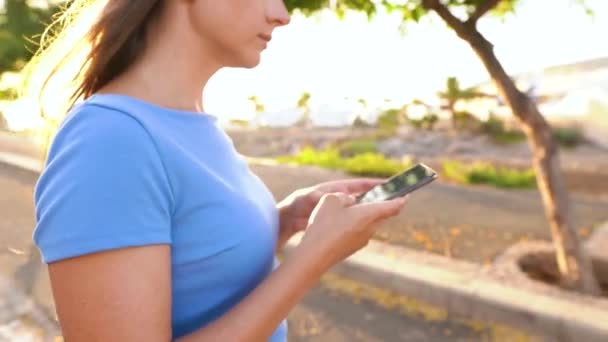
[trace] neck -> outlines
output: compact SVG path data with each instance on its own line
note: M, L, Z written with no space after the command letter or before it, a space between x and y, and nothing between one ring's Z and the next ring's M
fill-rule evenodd
M176 25L172 25L171 29L163 30L155 30L153 25L149 31L148 43L145 50L136 62L124 73L100 90L100 93L118 93L131 96L164 107L173 109L197 112L204 112L202 100L204 89L209 80L222 66L218 63L205 63L200 61L215 61L211 54L190 49L183 42L193 41L186 35L190 34Z

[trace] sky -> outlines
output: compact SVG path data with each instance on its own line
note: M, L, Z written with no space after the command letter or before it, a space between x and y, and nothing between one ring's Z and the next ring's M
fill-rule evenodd
M399 33L399 17L381 14L369 23L364 15L356 13L348 14L342 22L330 13L325 13L319 18L307 19L297 15L293 16L290 25L275 30L272 41L263 53L260 65L253 69L223 69L211 79L204 93L205 110L216 115L247 118L253 114L253 106L245 99L252 95L258 96L269 111L280 111L293 106L304 90L310 92L312 106L326 104L336 107L343 106L345 96L353 100L364 98L373 106L388 98L398 103L404 103L415 97L430 96L443 87L448 76L457 76L464 85L485 81L488 77L479 60L466 43L462 41L436 17L431 17L418 24L414 23L408 26L404 36ZM608 45L605 36L608 31L608 0L586 0L595 13L594 17L588 16L575 0L523 0L516 15L510 15L503 21L496 18L483 18L479 24L479 30L494 44L496 54L509 73L539 70L547 66L574 62L608 55Z

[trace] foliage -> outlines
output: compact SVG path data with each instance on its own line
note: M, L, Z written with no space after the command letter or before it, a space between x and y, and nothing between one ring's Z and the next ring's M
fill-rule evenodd
M6 71L17 70L21 68L32 56L37 47L32 41L36 40L38 36L42 34L45 28L52 20L53 15L59 10L59 5L50 2L48 8L44 7L34 7L29 5L29 1L25 0L4 0L4 11L0 11L0 73Z
M238 119L234 118L229 120L230 124L234 126L239 127L246 128L250 126L250 121L242 119Z
M560 145L568 148L572 148L577 146L584 141L584 137L582 133L579 129L571 127L558 127L553 130L553 135Z
M471 113L466 111L453 111L452 116L452 120L454 128L464 130L474 131L478 130L481 125L480 120Z
M403 1L387 0L375 1L377 0L336 0L334 9L337 14L342 16L347 10L353 10L363 12L371 18L377 13L379 8L383 8L389 12L394 12L399 13L404 21L413 21L417 22L429 13L429 9L425 5L426 0L407 0ZM298 11L308 16L330 6L330 0L284 0L289 12ZM485 0L450 0L443 2L456 12L465 12L469 17L475 13L477 9ZM498 5L490 11L494 15L502 16L515 10L515 5L521 0L501 0Z
M443 99L449 102L454 102L458 100L470 100L485 95L478 91L475 87L466 88L464 89L460 87L460 83L456 77L448 77L446 81L446 90L438 92L438 96Z
M377 123L379 128L388 132L395 132L398 127L400 126L403 121L403 111L399 109L388 109L381 113L378 118Z
M343 161L336 149L330 148L323 150L317 150L312 147L304 147L298 154L291 156L284 156L276 158L280 162L289 163L293 163L301 165L314 165L332 169L340 169Z
M494 141L501 144L519 143L525 140L525 136L522 132L513 130L506 130L505 127L504 121L495 115L491 115L485 122L481 123L481 128L482 132L493 138Z
M364 128L371 127L372 125L364 120L360 115L356 115L358 116L354 119L352 123L352 127L357 128Z
M515 169L502 167L498 168L489 163L484 162L466 163L450 160L442 161L443 176L447 178L463 184L490 184L502 188L532 188L536 185L535 175L533 169L529 169L522 171Z
M499 132L491 136L495 142L499 144L515 144L523 142L527 139L523 132L516 130L508 130Z
M490 115L486 121L482 123L481 127L483 132L489 135L494 135L500 133L504 131L504 121L497 116L495 115Z
M12 100L16 98L18 94L17 89L13 88L0 88L0 101L11 100Z
M383 154L368 152L344 159L344 163L343 170L350 174L362 176L389 177L411 166L395 160L385 158Z
M304 127L313 125L312 124L310 104L311 94L305 91L301 95L297 102L296 106L304 111L303 112L301 117L296 124L296 126Z
M336 170L341 170L354 175L378 177L388 177L410 166L407 163L385 158L382 154L371 152L362 153L349 157L341 157L338 149L334 148L329 148L322 150L316 150L311 147L306 147L297 154L292 156L283 156L276 159L282 163L294 163L300 165L313 165Z
M339 149L332 147L321 150L317 150L311 147L306 147L297 154L292 156L283 156L276 159L280 162L301 165L312 165L335 170L341 170L350 174L364 176L389 177L411 166L411 161L390 159L377 152L364 152L350 156L341 156ZM487 184L502 188L533 188L536 183L533 169L520 170L502 167L496 167L489 163L482 162L468 163L446 160L442 162L443 176L448 179L464 184Z
M303 92L297 102L297 107L300 108L306 109L309 107L309 103L311 96L312 95L308 92Z
M357 139L349 140L339 144L338 148L340 156L344 157L348 157L353 156L364 153L378 153L377 143L374 139L368 138L364 139Z
M262 102L257 96L253 95L247 98L247 100L253 103L255 107L255 112L257 113L261 113L265 112L265 106Z
M461 88L458 79L455 77L449 77L446 81L446 90L438 92L438 96L443 102L442 108L447 110L451 113L453 126L456 129L477 129L479 122L473 115L465 111L456 111L456 103L460 101L469 101L478 98L486 97L487 95L478 91L476 87L465 88Z
M425 114L422 118L418 119L407 118L410 125L416 128L421 128L429 130L433 130L435 125L439 120L439 116L433 113L427 113L429 114Z
M389 139L390 138L394 137L395 133L394 131L388 131L384 129L378 129L370 135L370 138L377 140Z

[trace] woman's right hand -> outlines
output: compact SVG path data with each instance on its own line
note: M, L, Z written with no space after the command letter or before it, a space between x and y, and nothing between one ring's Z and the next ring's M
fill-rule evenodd
M318 262L327 270L360 249L366 246L376 231L378 222L398 214L406 202L408 197L398 198L393 200L373 203L356 204L356 197L346 194L337 193L324 195L310 216L309 223L300 245L308 258L314 258L313 262Z

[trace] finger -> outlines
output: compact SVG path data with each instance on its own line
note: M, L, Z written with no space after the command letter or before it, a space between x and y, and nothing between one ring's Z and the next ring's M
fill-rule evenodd
M315 190L311 192L306 196L307 202L308 200L309 205L316 205L326 193L322 191L318 190Z
M341 193L335 193L334 195L338 198L340 202L343 207L348 207L353 205L356 201L355 197L349 194Z
M345 190L344 192L352 194L364 192L369 190L375 186L383 183L387 180L384 179L368 178L363 178L359 179L354 179L345 181L344 186Z
M356 207L357 212L365 222L374 222L394 216L398 214L401 210L407 201L410 196L406 196L387 201L358 204Z
M319 202L321 204L326 204L333 203L338 204L341 202L340 201L336 193L327 193L323 194Z
M332 205L344 207L352 205L356 200L350 195L342 193L335 192L333 193L327 193L323 195L320 201L321 205Z
M339 192L350 193L350 194L363 192L368 190L375 186L384 182L384 179L370 178L359 178L355 179L346 179L342 180L323 183L317 186L317 189L326 192Z

